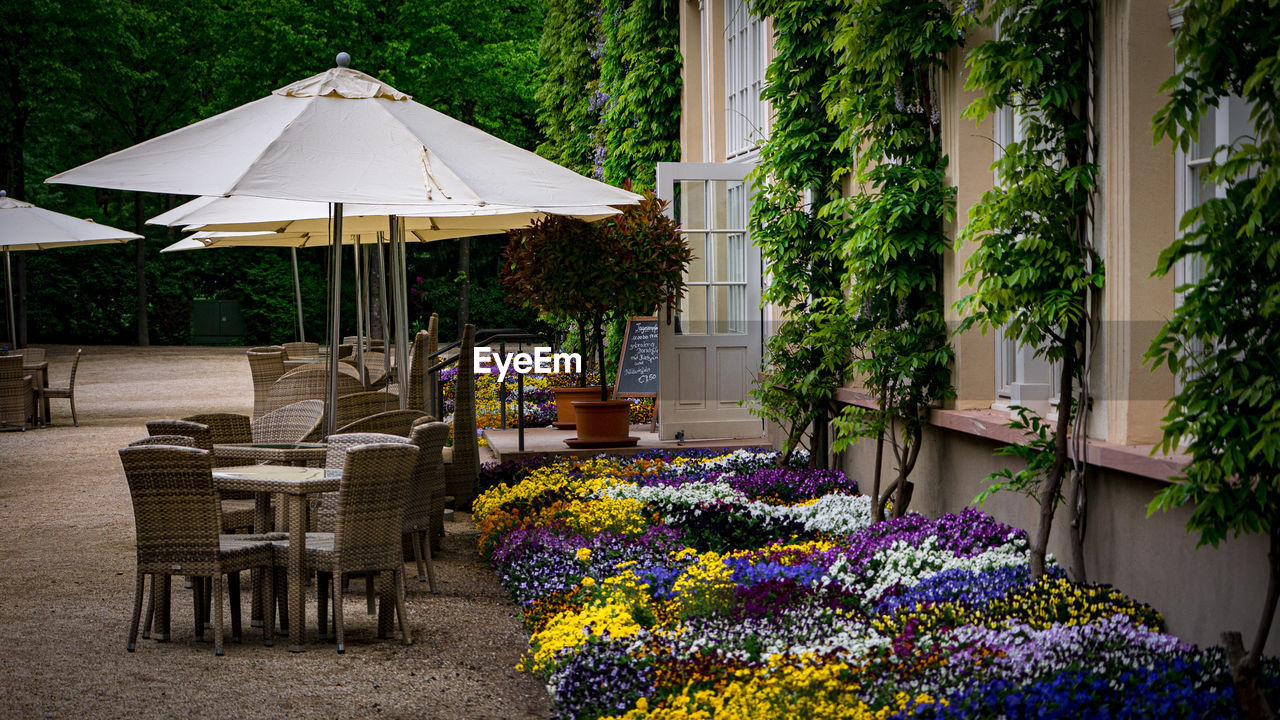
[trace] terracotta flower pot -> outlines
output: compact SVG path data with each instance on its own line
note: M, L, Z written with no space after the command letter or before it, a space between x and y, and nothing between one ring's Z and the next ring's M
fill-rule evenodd
M575 410L572 404L575 401L598 401L600 397L600 386L590 386L588 387L562 387L554 388L557 417L557 421L553 424L559 429L568 430L577 428ZM609 387L610 394L613 388Z
M573 401L576 416L578 436L564 440L570 448L596 448L633 446L638 443L639 437L629 436L630 418L630 402L626 400L614 400L602 401Z

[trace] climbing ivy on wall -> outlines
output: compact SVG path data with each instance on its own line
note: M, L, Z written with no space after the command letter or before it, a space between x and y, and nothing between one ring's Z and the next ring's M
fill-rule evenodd
M655 162L679 160L679 118L682 90L678 0L604 0L603 28L605 41L601 63L601 90L606 96L601 129L597 132L598 144L604 148L601 171L605 181L619 186L628 179L637 191L655 187Z
M895 516L900 516L909 504L908 481L922 446L923 424L930 407L952 394L949 366L954 356L948 342L941 289L942 255L952 245L943 225L954 218L954 188L945 182L946 157L942 151L938 84L947 54L961 39L965 17L955 15L947 2L911 0L844 0L832 37L837 71L828 83L828 113L844 130L838 146L852 156L853 194L824 206L821 215L840 228L839 247L844 262L853 348L852 370L879 406L876 411L848 405L834 422L836 451L860 437L877 437L876 471L873 480L873 517L880 520L891 497ZM886 439L892 452L896 475L887 492L880 493L880 471Z
M540 154L581 173L619 185L630 179L637 191L654 187L654 163L679 160L679 122L682 60L678 51L679 29L677 0L570 0L549 4L540 51L546 77L537 95L548 140L539 149Z
M837 148L842 127L828 117L823 87L832 80L836 57L830 39L843 5L835 0L755 0L750 10L773 21L775 56L767 68L762 96L774 113L769 136L760 148L760 161L751 176L754 191L749 225L771 278L761 297L781 310L782 322L766 340L763 375L751 393L759 405L758 413L787 431L786 453L793 451L811 424L814 428L813 461L825 465L827 417L848 374L852 323L845 304L844 266L838 228L819 213L819 208L841 197L841 177L848 169L848 155Z
M966 86L982 93L964 112L977 122L1006 106L1014 109L1024 139L1007 143L993 168L1000 182L974 205L958 240L977 244L961 278L974 289L957 304L965 315L959 331L975 326L996 330L1058 366L1060 394L1051 433L1042 432L1048 424L1035 417L1023 420L1041 439L1030 447L1010 446L1027 463L1026 470L995 473L996 487L1024 491L1040 505L1039 525L1031 540L1031 572L1037 578L1044 574L1046 550L1056 505L1063 500L1064 478L1071 476L1069 509L1073 536L1072 574L1083 581L1081 505L1083 501L1083 447L1068 453L1069 432L1080 442L1085 436L1083 423L1088 403L1088 363L1094 340L1093 315L1103 278L1102 262L1092 245L1089 229L1098 167L1094 161L1091 90L1094 3L1090 0L993 0L973 7L985 25L999 26L998 37L971 49L967 62L970 71Z
M600 121L603 105L599 96L600 64L603 42L600 25L601 7L598 0L560 0L548 3L539 50L539 55L544 71L544 79L536 94L540 110L539 119L547 140L538 147L539 154L579 173L591 174L594 164L593 133Z

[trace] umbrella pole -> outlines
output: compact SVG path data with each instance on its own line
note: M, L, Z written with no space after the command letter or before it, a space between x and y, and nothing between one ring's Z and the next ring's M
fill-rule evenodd
M297 257L296 248L292 247L290 248L294 285L298 327L298 334L299 342L305 342L305 331L303 319L303 308Z
M405 238L405 220L398 217L396 231L401 281L400 286L400 295L398 299L401 314L404 318L403 329L400 333L403 343L403 356L405 360L405 376L407 381L409 370L409 318L407 296L407 258ZM425 377L424 380L424 402L425 400ZM414 409L424 410L426 407Z
M336 402L338 389L340 329L341 271L342 203L332 203L331 253L331 272L329 333L329 371L326 413L326 436L333 433L337 428L336 421Z
M391 361L392 339L390 333L390 318L388 312L387 279L386 263L384 257L384 234L380 232L377 235L377 246L376 250L379 273L379 287L380 317L384 347L384 373L390 376L391 368Z
M356 337L355 350L357 369L361 378L361 382L367 386L367 379L364 363L364 321L359 236L353 236L353 253L356 302Z
M15 312L12 285L12 280L10 250L7 246L4 250L5 280L7 296L8 319L10 340L9 350L17 350L16 327Z
M398 218L390 215L389 220L391 259L391 276L395 322L395 348L397 364L397 379L400 390L399 405L400 409L408 409L409 384L408 379L408 360L406 344L407 330L407 314L399 300L404 284L404 269L401 263L402 256L398 250L400 239Z

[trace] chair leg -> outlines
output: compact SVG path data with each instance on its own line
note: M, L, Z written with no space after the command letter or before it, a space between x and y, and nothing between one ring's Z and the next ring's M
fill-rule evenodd
M287 632L289 627L290 620L288 604L289 592L286 572L279 572L273 567L274 589L277 600L277 606L279 614L279 625L281 632Z
M416 530L409 533L418 575L418 581L422 582L426 581L425 572L425 566L423 558L423 547L422 534Z
M223 656L223 623L224 619L223 610L223 574L219 570L212 579L213 587L214 602L216 605L214 612L214 633L215 655L219 656Z
M70 399L71 410L73 417L73 426L78 427L78 420L76 414L74 396L73 393Z
M142 636L145 640L150 638L153 619L155 611L157 590L156 584L158 580L154 574L151 577L151 591L142 632Z
M365 574L365 585L367 609L367 614L371 615L375 614L376 610L375 583L375 574L371 572Z
M412 644L412 639L408 629L405 605L405 592L403 567L394 570L395 580L395 598L397 615L399 616L403 644L407 646Z
M268 566L259 573L259 578L262 585L262 606L265 616L263 620L264 646L271 648L274 644L274 635L276 615L275 608L275 574L274 567Z
M205 618L205 587L203 578L192 578L193 603L194 617L194 634L197 642L204 642L204 630L206 625Z
M240 587L240 572L234 572L227 575L227 586L230 605L230 610L232 633L231 637L232 641L237 643L242 642L242 625Z
M140 570L136 576L135 596L134 605L131 617L131 623L126 647L128 652L134 652L139 623L139 619L141 614L144 589L145 576Z
M327 636L328 601L329 585L329 576L325 573L317 573L316 583L317 597L317 615L319 638L323 641ZM335 599L339 590L340 581L334 578Z
M153 628L153 638L159 642L168 642L171 637L171 612L172 608L171 597L172 576L162 573L159 577L153 576L153 592L156 581L158 581L159 592L157 593L156 612L158 628Z
M343 601L345 591L336 573L334 576L334 623L336 636L337 652L341 654L345 653L344 640L344 624Z
M438 594L439 592L433 559L433 553L430 548L426 530L418 533L419 539L419 544L424 548L425 563L428 576L430 593Z

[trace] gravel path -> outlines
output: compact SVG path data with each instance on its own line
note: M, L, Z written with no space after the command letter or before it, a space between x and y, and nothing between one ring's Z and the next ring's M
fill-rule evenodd
M145 420L217 411L250 412L253 392L242 348L157 348L87 347L76 382L80 427L72 427L66 401L53 400L53 428L0 434L0 718L227 717L542 718L551 714L547 693L536 679L513 669L528 641L513 607L475 551L475 532L467 514L446 525L447 538L436 562L442 593L433 596L410 575L408 612L414 645L375 640L376 618L366 614L359 581L346 601L347 654L338 656L331 645L315 641L315 594L308 599L308 653L292 655L278 638L275 648L263 648L259 631L247 627L244 645L228 644L226 657L216 658L209 643L193 640L191 593L174 582L172 643L141 640L135 654L124 649L134 585L133 521L128 490L115 449L145 434ZM53 384L65 382L73 348L49 348Z

